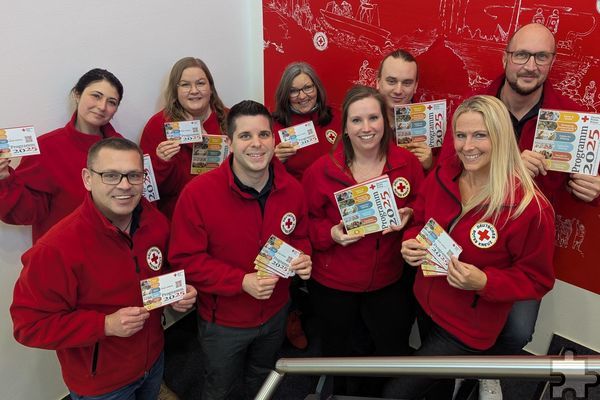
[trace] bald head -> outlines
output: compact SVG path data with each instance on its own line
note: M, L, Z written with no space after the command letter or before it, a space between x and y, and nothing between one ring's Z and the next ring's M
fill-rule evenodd
M556 49L555 38L549 29L544 25L537 23L530 23L519 28L512 36L509 40L507 46L507 51L514 51L518 49L522 49L524 45L543 47L545 52L546 51L554 53Z

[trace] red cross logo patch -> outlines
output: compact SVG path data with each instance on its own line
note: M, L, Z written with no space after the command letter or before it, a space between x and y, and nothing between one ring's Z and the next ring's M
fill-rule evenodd
M398 198L404 198L408 196L410 192L410 184L408 180L406 178L402 177L398 177L393 181L392 188L395 194Z
M330 144L334 144L335 141L337 137L337 133L333 130L331 129L329 129L325 132L325 136L327 140Z
M498 238L498 234L496 228L491 223L487 222L479 222L472 227L470 232L470 236L472 243L476 246L480 248L489 248L493 246L496 242Z
M291 234L294 230L296 226L296 216L291 212L287 212L282 218L280 226L281 226L281 230L283 233L287 235Z
M161 269L163 260L163 256L161 251L158 247L154 246L150 248L149 248L146 255L146 260L148 265L152 270L157 271Z

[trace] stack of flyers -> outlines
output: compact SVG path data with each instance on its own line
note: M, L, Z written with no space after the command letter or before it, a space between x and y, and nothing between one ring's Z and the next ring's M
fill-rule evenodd
M176 139L180 140L181 144L200 142L202 141L202 128L200 120L193 120L191 121L167 122L164 125L165 132L167 139Z
M392 189L389 178L386 174L381 176L358 184L336 192L334 194L344 224L348 234L353 235L363 235L378 232L386 229L393 225L400 225L401 221Z
M394 107L396 139L397 145L402 145L414 142L425 142L430 148L441 147L446 129L446 99L427 102L407 104Z
M144 173L145 173L143 186L143 190L142 195L150 202L156 201L160 199L158 188L150 156L148 154L144 154L144 159L143 157L144 165Z
M257 256L254 262L258 277L267 277L271 275L276 275L286 279L296 274L291 268L290 265L292 261L300 256L302 252L289 245L272 234Z
M6 158L19 157L40 154L40 152L35 132L33 126L26 126L22 127L0 129L0 158Z
M315 144L319 142L315 129L313 121L307 121L307 122L292 126L278 131L281 141L290 143L300 148L306 147Z
M532 150L543 155L547 161L548 169L555 171L593 175L597 175L600 158L600 114L543 109L540 108Z
M434 276L447 275L448 267L452 256L458 257L463 250L438 223L431 217L416 238L418 242L427 246L428 260L421 265L424 276Z
M186 287L184 270L180 270L172 272L140 281L141 290L143 302L143 306L149 311L178 301L182 299L186 292Z
M201 174L217 168L227 157L229 153L229 147L227 143L226 136L222 135L203 135L202 141L193 145L191 168L191 174Z

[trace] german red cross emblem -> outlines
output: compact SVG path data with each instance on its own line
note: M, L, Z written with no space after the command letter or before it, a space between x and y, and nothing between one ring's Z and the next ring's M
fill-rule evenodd
M402 177L398 177L393 181L392 188L395 194L398 198L404 198L408 196L410 192L410 184L406 178Z
M479 222L472 227L470 233L470 239L474 245L480 248L489 248L493 246L496 242L498 238L498 234L496 228L491 223L487 222Z
M330 144L334 144L335 141L337 137L337 133L333 130L331 129L329 129L325 132L325 136L327 140Z
M281 230L284 234L288 235L292 233L294 230L296 226L296 217L292 212L288 212L282 217L281 224Z
M163 260L163 256L161 251L158 247L154 246L150 248L149 248L146 255L146 260L148 265L152 270L157 271L161 269L162 264Z

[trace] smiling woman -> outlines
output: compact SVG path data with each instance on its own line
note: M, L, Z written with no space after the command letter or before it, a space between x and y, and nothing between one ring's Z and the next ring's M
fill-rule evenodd
M120 136L109 123L116 112L123 96L123 86L113 74L103 69L92 69L81 77L71 91L78 106L70 121L62 128L57 129L38 138L40 154L24 158L15 170L9 167L10 159L0 159L0 218L6 223L18 225L32 225L34 242L56 223L80 205L86 192L81 180L81 170L85 166L88 149L102 138Z

